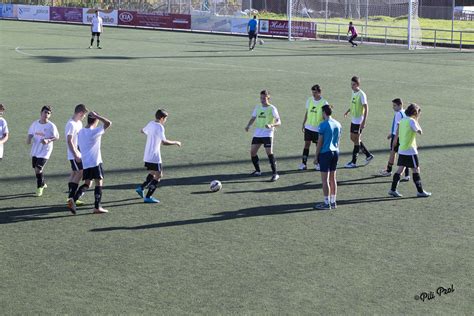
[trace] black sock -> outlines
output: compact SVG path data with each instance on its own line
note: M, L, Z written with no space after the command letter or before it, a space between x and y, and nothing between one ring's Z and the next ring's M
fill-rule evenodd
M94 41L94 40L93 36L91 39L90 46L92 46Z
M89 186L86 184L84 184L80 186L77 190L74 196L74 201L76 201L81 197L82 197L87 189L89 189Z
M146 186L153 180L154 176L152 174L148 174L146 178L145 182L143 182L140 186L142 190L145 189Z
M98 37L97 42L97 47L101 46L100 45L100 41Z
M392 172L392 170L393 164L389 163L388 164L386 170L386 171L391 172Z
M100 208L100 206L102 195L102 186L96 186L94 190L94 196L95 200L94 205L96 209Z
M259 162L259 158L257 154L256 156L251 157L252 161L253 164L256 171L259 172L260 172Z
M309 148L307 149L308 148L304 148L303 153L302 159L302 163L306 165L307 164L307 160L309 155Z
M418 192L421 193L423 192L422 184L421 182L421 178L419 173L413 173L413 180L414 182Z
M355 164L357 160L358 152L359 154L360 146L358 145L354 145L354 147L352 155L352 163L354 163Z
M393 177L392 185L391 189L392 191L396 191L397 189L398 184L400 180L400 175L399 173L395 173Z
M36 174L37 184L37 188L43 187L44 185L44 180L43 173L38 173Z
M275 158L273 154L269 154L271 155L268 155L268 159L271 166L272 172L274 174L278 173L277 172L276 169L276 162Z
M69 191L68 198L72 198L74 197L76 192L78 188L78 184L76 183L70 182L68 183L69 187Z
M149 187L148 186L148 191L146 195L146 198L150 198L153 194L155 191L158 185L158 180L155 179L151 181Z
M409 168L405 168L404 174L406 175L404 176L409 176Z
M360 147L362 151L366 156L367 157L371 156L371 154L362 142L360 142Z

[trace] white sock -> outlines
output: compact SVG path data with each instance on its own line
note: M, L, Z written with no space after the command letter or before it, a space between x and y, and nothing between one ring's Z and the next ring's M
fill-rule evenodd
M325 204L329 204L329 196L325 196L324 198Z
M336 201L336 195L331 195L330 197L330 201L331 203L335 203Z

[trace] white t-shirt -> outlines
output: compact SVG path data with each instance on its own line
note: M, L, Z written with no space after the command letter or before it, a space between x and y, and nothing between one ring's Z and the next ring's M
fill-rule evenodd
M322 96L320 100L315 100L314 97L310 97L307 99L306 106L306 110L308 110L310 105L310 102L313 101L316 103L320 102L322 100ZM305 129L307 129L311 131L317 132L319 131L319 127L315 127L311 125L306 123L305 125ZM324 105L328 105L329 104L325 99Z
M9 133L7 122L4 118L0 118L0 140L4 138L4 135ZM3 144L0 144L0 158L3 158Z
M33 137L32 139L31 156L34 157L49 159L53 149L53 142L50 142L46 145L42 143L42 139L49 139L54 137L59 139L59 134L56 125L50 121L42 125L38 120L32 123L28 131L28 135L32 135Z
M397 130L398 125L401 119L405 117L406 117L405 112L404 110L399 110L401 111L397 111L394 113L394 117L392 123L392 135L395 135Z
M102 32L103 26L103 20L99 15L98 17L94 15L92 19L92 32Z
M352 91L352 100L355 96L360 95L360 100L362 105L367 104L367 97L365 93L361 90L360 90L357 92ZM361 117L352 117L351 122L354 124L361 124L363 120L363 115L359 116Z
M66 146L67 148L67 156L68 160L72 160L75 159L73 153L70 149L68 144L67 141L68 136L72 136L72 141L73 145L77 147L77 135L80 130L81 130L83 125L81 121L75 121L71 118L67 123L65 127ZM81 155L79 152L79 157L81 157Z
M255 129L253 137L273 137L274 132L275 128L274 127L270 129L266 128L257 128L259 127L255 128ZM269 106L272 110L272 114L275 120L280 120L280 117L277 108L273 105L270 104ZM261 108L263 106L261 105L257 105L253 111L252 116L252 117L256 118L257 116L257 110Z
M83 168L86 169L95 167L102 163L101 150L101 137L104 133L103 125L95 128L82 128L78 133L78 146L81 152Z
M417 155L418 153L416 146L415 148L410 148L407 150L400 150L399 148L398 154L407 155ZM411 129L415 132L417 132L422 130L420 126L416 120L412 119L410 119L410 125Z
M161 145L162 141L166 140L165 132L165 128L162 124L155 121L150 121L143 129L143 131L147 137L147 139L144 154L144 162L153 163L162 163L161 154Z

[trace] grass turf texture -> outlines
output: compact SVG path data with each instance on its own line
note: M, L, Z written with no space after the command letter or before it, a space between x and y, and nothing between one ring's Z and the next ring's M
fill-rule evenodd
M246 38L209 35L106 28L102 38L103 50L89 50L89 27L81 26L1 21L2 103L6 104L11 136L0 164L0 278L0 306L4 314L47 313L69 314L108 313L228 314L232 313L353 314L468 314L472 307L473 235L472 210L472 105L473 53L444 50L426 50L411 52L401 48L363 46L353 49L347 44L269 40L249 53ZM312 211L313 203L322 199L320 175L314 171L296 172L303 146L300 128L306 99L313 84L321 83L324 95L335 107L335 118L343 123L341 166L350 159L349 120L342 117L350 98L350 76L361 75L363 89L368 95L370 114L364 140L377 156L371 165L353 170L339 170L339 209L328 212ZM63 128L75 105L82 102L114 121L102 142L105 173L104 205L111 213L92 216L93 190L87 193L77 216L71 216L65 207L68 168ZM424 135L418 138L424 188L434 193L430 199L415 199L414 183L401 183L399 189L405 198L396 200L387 196L391 178L376 178L372 176L387 163L387 137L392 119L391 100L396 97L421 104ZM259 151L265 176L256 179L246 176L252 169L248 151L252 134L243 131L261 91L268 88L284 122L275 135L275 152L281 177L277 183L268 182L270 176L265 154ZM183 141L183 148L163 147L165 179L155 195L163 202L159 205L145 205L133 190L147 175L141 164L145 140L139 131L153 116L158 107L165 107L171 113L166 128L168 138ZM34 198L35 181L25 140L28 125L37 118L42 104L53 104L52 120L62 133L45 171L48 186L42 198ZM416 301L413 296L453 284L456 291L427 302ZM223 190L218 193L207 193L212 179L222 180Z

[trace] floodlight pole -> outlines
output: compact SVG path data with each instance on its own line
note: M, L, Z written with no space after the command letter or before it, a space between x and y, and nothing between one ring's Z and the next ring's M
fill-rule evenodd
M453 44L453 40L454 26L454 20L455 4L455 0L452 0L452 23L451 40L451 44Z
M287 10L288 14L288 40L291 41L292 33L292 1L294 0L288 0L288 6Z

